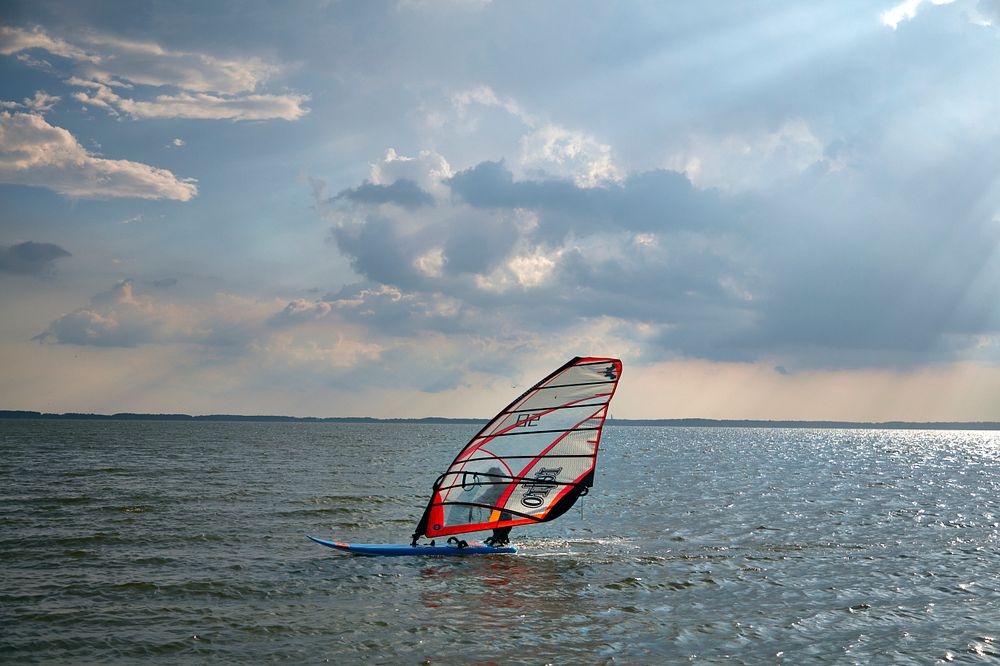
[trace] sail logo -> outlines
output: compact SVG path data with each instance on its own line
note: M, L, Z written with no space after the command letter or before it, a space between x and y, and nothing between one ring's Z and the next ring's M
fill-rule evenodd
M529 508L537 508L543 504L548 493L557 486L556 479L563 468L542 468L537 471L533 480L521 485L525 490L524 496L520 499L521 504Z
M604 371L603 375L609 379L613 380L617 379L616 369L614 365L611 365Z
M515 424L513 427L517 428L520 427L533 427L537 425L541 417L541 414L529 414L525 415L519 415Z

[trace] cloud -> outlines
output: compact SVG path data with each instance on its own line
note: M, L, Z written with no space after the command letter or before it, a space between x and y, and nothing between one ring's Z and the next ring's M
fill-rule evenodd
M829 170L845 169L843 158L830 151L805 120L797 118L784 121L777 129L735 132L723 136L691 133L684 140L685 147L678 147L666 161L672 168L683 173L699 188L717 188L734 192L758 190L770 188L795 179L809 169L819 167Z
M41 114L52 110L55 104L61 100L59 96L50 95L44 91L38 90L35 94L33 98L24 98L22 103L7 101L0 101L0 108L17 108L26 109L33 112Z
M540 122L535 116L525 111L517 101L512 98L502 98L489 86L482 85L453 93L450 100L461 118L468 114L468 110L471 105L479 105L489 107L498 107L520 120L526 125L533 127Z
M547 125L521 137L521 164L528 170L537 168L551 175L571 178L577 186L594 187L605 183L619 181L623 178L622 170L614 163L610 146L599 142L593 137L582 132L569 130L555 125Z
M332 214L331 239L368 285L356 294L336 294L325 298L353 321L403 336L448 331L491 338L521 327L518 336L549 335L591 319L616 320L626 332L628 321L648 323L644 338L654 340L654 330L667 331L687 349L704 349L720 336L711 334L720 324L746 326L746 292L743 268L709 243L707 234L731 233L737 216L753 214L743 199L723 200L716 192L696 190L682 173L656 171L633 175L617 183L588 188L566 180L516 180L502 162L483 162L442 181L451 193L414 212L381 208L375 200L341 198L331 203L351 203L353 212Z
M924 0L903 0L903 1L882 13L880 17L882 24L895 30L901 22L906 21L913 20L916 16L918 8L923 4ZM931 4L938 5L952 4L955 0L931 0Z
M173 96L158 96L151 102L125 100L119 107L134 118L183 118L249 120L260 120L279 119L289 121L298 120L310 111L302 104L310 99L308 95L287 95L253 94L231 97L225 97L207 94L184 94Z
M303 117L309 110L301 105L310 98L304 95L284 95L252 94L237 96L223 96L204 93L185 93L177 95L160 95L149 101L139 101L121 98L116 95L109 96L104 100L98 99L97 105L103 106L106 102L135 119L164 118L177 118L246 121L278 119L292 121ZM92 98L76 97L81 101L88 104Z
M94 60L96 56L91 55L64 40L48 35L40 26L36 26L30 30L21 29L10 26L0 26L0 55L11 55L32 49L41 49L56 55L83 62Z
M256 57L225 59L205 54L166 49L157 43L125 39L97 33L83 35L83 43L94 53L92 57L80 59L81 72L90 79L101 82L125 81L133 84L151 86L174 86L185 90L233 94L251 91L277 71L276 67Z
M301 105L310 98L304 95L247 94L234 96L203 93L184 93L173 95L160 95L145 101L130 99L118 95L108 86L99 83L91 93L81 91L73 94L73 98L87 106L97 106L116 116L123 112L135 119L174 118L245 121L279 119L291 121L296 120L308 113L308 109Z
M440 249L443 268L450 274L488 274L503 261L514 249L520 235L516 215L482 215L468 214L452 219Z
M586 132L567 128L544 120L537 115L530 113L515 99L501 97L489 86L482 85L455 93L451 97L451 102L460 121L469 117L473 106L501 109L521 124L519 167L528 173L541 174L551 177L570 180L580 187L591 187L622 180L624 171L614 160L611 147Z
M158 281L152 285L160 294L143 293L142 287L130 278L118 282L109 289L92 297L88 306L74 310L51 322L46 330L33 338L39 342L55 344L69 344L106 347L133 347L155 344L189 344L237 353L242 352L254 344L269 317L273 315L277 306L276 302L263 302L222 293L206 294L194 302L170 301L163 298L162 290L174 284L172 280Z
M924 0L904 0L904 1L881 14L881 20L883 24L895 30L900 22L904 20L912 20L916 15L917 9Z
M341 225L331 229L331 236L343 253L350 259L352 267L359 273L377 282L392 285L410 285L421 280L421 273L415 265L416 259L428 250L430 239L406 232L404 225L389 217L372 214L359 222Z
M448 192L442 183L453 175L452 168L446 159L437 152L429 150L421 150L416 157L398 154L393 148L389 148L381 160L372 164L370 173L369 182L378 185L390 185L401 180L414 183L421 189L431 195L443 195Z
M325 295L323 301L340 320L364 326L372 335L405 338L416 338L429 332L442 333L455 333L464 329L462 322L465 313L461 312L464 306L458 299L438 293L405 293L397 287L368 281L346 285L337 292Z
M341 381L345 387L357 386L357 377L351 378L352 369L360 364L371 363L394 344L385 344L386 335L373 336L341 313L351 304L299 299L283 302L278 299L259 300L227 293L199 294L195 299L172 298L163 290L171 280L151 283L152 291L144 291L142 284L128 278L93 296L87 306L78 308L54 320L32 340L45 345L66 345L124 349L145 348L144 354L156 354L157 349L184 348L189 363L225 369L226 374L247 373L241 383L259 381L271 388L279 385L298 392L305 385L315 386Z
M9 246L0 245L0 272L27 274L42 276L50 275L54 270L55 260L73 255L56 244L28 241Z
M276 67L256 58L219 58L206 54L167 49L154 42L125 39L100 33L83 31L73 36L76 43L50 35L39 25L29 30L11 26L0 26L0 54L11 55L32 49L40 49L73 61L87 80L107 84L123 82L151 86L174 86L182 89L201 92L239 93L254 90L258 85L276 72Z
M878 162L843 161L837 147L825 145L804 122L792 119L771 132L724 134L698 143L710 169L700 174L727 189L708 189L675 170L653 169L594 186L540 174L516 177L504 162L485 161L436 181L448 191L416 210L385 208L376 197L338 198L336 212L320 207L334 223L330 237L367 285L355 299L346 293L328 297L343 317L403 337L444 331L487 339L552 337L602 321L617 342L637 346L642 359L686 358L767 363L793 373L816 367L904 367L995 354L996 348L980 341L1000 333L1000 244L1000 227L990 222L995 209L978 210L959 201L983 202L995 158L978 149L962 149L983 168L980 176L940 168L888 175L862 188L859 179ZM787 165L778 180L739 180L739 163L726 170L726 152L744 153L745 145L762 170ZM920 202L887 203L885 191L923 191ZM447 315L427 316L434 303L447 304ZM899 181L934 177L933 185ZM946 247L940 244L948 220Z
M191 179L181 180L169 171L133 161L105 159L88 153L67 130L51 125L40 115L27 113L0 112L0 183L45 187L67 196L86 198L110 198L127 197L188 201L197 194L197 187Z
M414 181L406 179L398 179L390 185L382 185L371 183L365 183L357 187L341 191L333 200L346 199L352 202L372 204L392 203L410 209L433 204L434 199L429 193L421 189Z
M1000 0L979 0L976 11L980 14L981 20L985 25L1000 25Z
M83 91L79 91L72 93L72 98L86 106L93 106L100 107L113 116L120 116L118 106L122 100L110 87L102 84L87 85L94 90L90 93Z
M320 320L328 316L332 310L332 306L328 303L320 301L316 302L311 302L304 299L295 299L287 304L287 306L270 320L273 324L278 325L292 324L307 321L311 321Z
M549 240L561 239L571 232L590 232L609 227L637 231L679 228L699 229L718 228L725 223L727 217L718 195L710 191L696 189L685 175L665 169L633 174L618 184L612 183L597 187L582 186L565 180L537 179L516 180L503 162L482 162L474 167L458 173L446 182L454 193L471 206L488 209L527 209L537 211L540 217L538 233Z
M77 309L52 322L46 330L33 339L44 342L115 347L132 347L157 340L160 336L164 321L151 299L134 295L132 280L118 282L110 291L96 295L91 302L91 307Z
M168 118L247 120L297 120L309 112L304 105L310 96L298 94L266 94L257 91L260 86L281 69L256 57L236 58L221 58L207 54L168 49L155 42L133 40L92 32L84 32L74 36L75 43L49 35L40 27L27 29L4 26L0 28L0 53L10 55L33 49L41 49L68 59L73 63L75 74L66 79L67 83L84 89L73 94L73 98L86 105L99 107L113 115L126 114L135 119ZM135 96L146 89L173 88L180 91L140 98ZM128 95L115 92L112 88L128 90Z

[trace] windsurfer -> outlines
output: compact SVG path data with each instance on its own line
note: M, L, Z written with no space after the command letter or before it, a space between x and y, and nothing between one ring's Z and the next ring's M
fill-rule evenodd
M509 543L510 527L550 521L565 513L592 486L599 442L610 404L621 375L621 360L593 357L575 357L513 401L480 430L459 453L446 471L435 480L431 496L412 536L412 546L422 536L442 536L489 530L494 531L486 543L495 545Z
M487 490L476 500L484 504L497 505L500 501L509 478L499 467L494 466L489 469L485 476L492 482ZM511 526L501 528L494 528L492 536L484 540L486 544L492 546L500 546L508 544ZM500 520L509 519L509 514L501 513Z

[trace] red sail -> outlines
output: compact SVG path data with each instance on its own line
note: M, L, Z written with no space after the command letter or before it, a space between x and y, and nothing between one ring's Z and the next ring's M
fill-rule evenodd
M438 478L434 491L417 531L428 538L552 520L565 512L592 483L601 433L622 369L621 360L609 358L576 357L543 379L515 400L495 417L465 446L445 473Z

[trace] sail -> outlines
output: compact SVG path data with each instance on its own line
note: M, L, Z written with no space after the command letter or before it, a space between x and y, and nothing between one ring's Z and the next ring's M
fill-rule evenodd
M562 515L592 485L601 432L622 371L621 360L610 358L576 357L543 379L516 399L488 423L459 453L452 464L435 482L432 495L415 534L433 537L548 521Z

